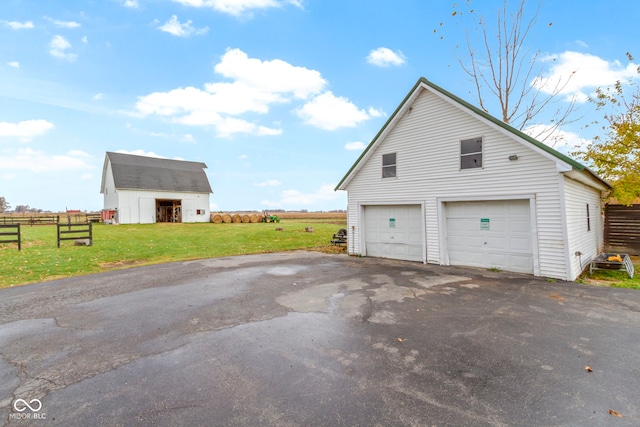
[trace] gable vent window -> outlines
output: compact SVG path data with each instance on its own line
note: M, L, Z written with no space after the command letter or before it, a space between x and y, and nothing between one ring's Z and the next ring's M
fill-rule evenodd
M391 153L389 154L384 154L382 157L382 178L387 178L396 177L396 153Z
M465 169L482 168L482 147L483 143L482 138L473 138L475 139L463 140L461 141L460 150L461 148L460 167L461 169Z

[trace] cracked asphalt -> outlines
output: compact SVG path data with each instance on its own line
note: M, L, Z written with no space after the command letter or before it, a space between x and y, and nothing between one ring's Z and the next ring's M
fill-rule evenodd
M0 426L88 426L235 426L262 425L285 426L502 426L565 426L640 425L640 292L588 286L569 282L552 282L526 275L310 252L289 252L184 262L136 268L0 290Z

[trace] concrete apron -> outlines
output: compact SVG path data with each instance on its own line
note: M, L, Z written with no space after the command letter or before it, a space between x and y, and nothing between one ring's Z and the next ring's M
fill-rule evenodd
M25 425L14 406L17 399L39 400L43 406L37 413L27 409L19 414L45 415L42 425L340 425L579 425L640 425L640 292L598 288L564 282L551 283L530 276L481 270L450 268L395 261L298 252L186 262L139 268L9 289L0 290L0 417L10 425Z

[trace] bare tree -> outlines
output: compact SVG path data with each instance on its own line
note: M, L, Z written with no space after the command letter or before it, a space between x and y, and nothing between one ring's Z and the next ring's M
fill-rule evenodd
M544 68L542 64L540 50L531 53L526 44L538 22L541 1L538 1L532 14L526 14L525 5L532 1L520 0L514 13L509 13L508 1L504 0L502 8L498 10L495 31L490 31L484 18L480 17L478 29L481 37L471 37L468 31L466 37L468 56L468 61L457 59L463 69L471 78L480 108L491 115L492 105L498 104L500 114L493 114L519 130L524 130L533 124L533 120L544 114L546 125L544 132L531 136L543 140L548 138L561 126L577 120L572 118L575 105L575 98L567 102L561 94L572 77L553 82L543 77Z

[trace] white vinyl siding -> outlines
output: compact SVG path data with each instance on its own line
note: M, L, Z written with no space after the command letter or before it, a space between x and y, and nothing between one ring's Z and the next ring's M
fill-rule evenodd
M105 209L116 209L118 201L117 191L115 188L114 177L110 165L106 169L105 173L104 196L104 203L103 205Z
M570 279L574 281L591 260L596 257L603 248L602 219L602 211L599 191L596 190L570 178L564 177L565 197L568 243L569 241L568 253L570 264ZM587 203L589 207L590 230L587 230L587 216L586 207ZM579 251L581 255L575 255Z
M536 209L535 216L539 255L539 275L557 278L566 278L565 245L561 206L561 178L554 161L531 144L517 142L502 129L473 113L464 111L430 91L419 89L420 93L408 101L412 108L405 110L372 153L367 153L369 159L379 159L383 153L396 152L402 159L402 173L394 180L380 180L380 161L364 161L345 187L349 193L348 218L349 236L356 236L349 241L349 253L361 253L363 240L358 229L363 226L359 221L361 203L390 203L405 204L406 200L419 201L424 204L426 252L427 262L444 263L439 248L441 239L438 200L444 198L455 198L459 200L478 200L526 194L534 195ZM460 170L460 141L480 137L483 142L483 167L469 170ZM511 155L517 155L519 160L508 160Z
M156 210L155 199L174 200L182 200L183 215L182 222L209 222L209 194L205 193L190 193L134 190L118 190L118 204L119 220L121 224L132 223L156 223ZM196 209L205 210L205 215L195 215ZM191 212L191 214L187 214L187 210Z

